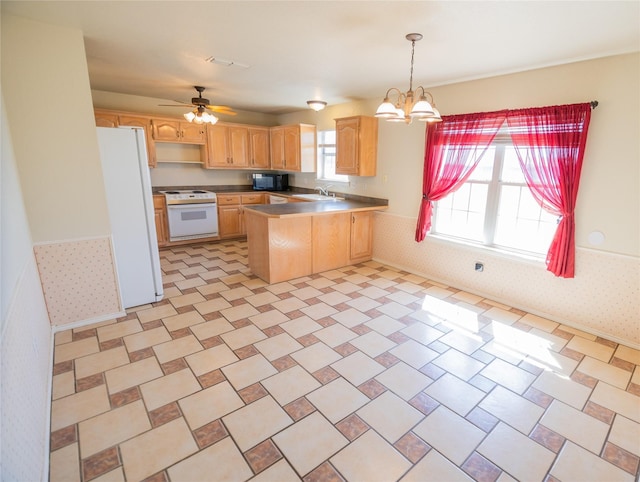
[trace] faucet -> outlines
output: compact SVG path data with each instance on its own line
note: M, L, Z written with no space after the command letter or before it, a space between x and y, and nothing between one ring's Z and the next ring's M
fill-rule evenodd
M318 192L322 195L329 196L329 193L328 188L333 186L330 184L328 185L323 187L321 186L317 186L313 189L320 191Z

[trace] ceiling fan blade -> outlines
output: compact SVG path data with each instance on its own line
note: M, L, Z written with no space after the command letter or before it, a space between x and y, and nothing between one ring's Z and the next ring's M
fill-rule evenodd
M219 105L207 105L206 108L214 112L220 113L221 114L232 115L236 115L236 111L235 113L229 106Z
M178 105L174 104L169 105L167 104L159 104L159 106L173 107L177 107L186 108L192 107L192 104L187 103L183 103Z

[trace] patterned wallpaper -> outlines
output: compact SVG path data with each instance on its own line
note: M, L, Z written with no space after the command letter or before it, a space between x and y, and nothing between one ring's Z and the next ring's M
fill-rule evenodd
M110 314L114 314L122 311L119 294L111 241L110 237L96 238L35 245L34 249L49 316L53 325L60 325L87 320Z
M2 441L0 481L32 481L47 480L48 438L49 428L48 417L50 396L52 331L49 322L34 258L30 256L16 287L7 315L0 353L2 366L0 437Z
M419 244L414 241L416 219L384 213L376 213L374 228L374 258L380 261L475 294L599 335L640 347L640 259L633 257L580 248L576 249L576 273L573 279L557 278L547 271L543 264L517 260L500 254L440 241L429 237ZM478 261L484 263L484 271L476 272L473 265Z

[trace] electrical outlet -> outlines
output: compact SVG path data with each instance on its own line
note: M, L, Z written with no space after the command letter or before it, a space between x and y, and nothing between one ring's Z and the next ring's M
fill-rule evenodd
M478 272L482 272L484 268L484 267L483 263L479 262L476 262L475 265L475 271Z

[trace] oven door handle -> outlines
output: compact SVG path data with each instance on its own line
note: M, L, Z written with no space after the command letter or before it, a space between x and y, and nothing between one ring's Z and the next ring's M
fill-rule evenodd
M215 207L218 205L215 203L191 203L187 204L168 204L167 207L170 210L181 210L191 208L204 208Z

